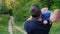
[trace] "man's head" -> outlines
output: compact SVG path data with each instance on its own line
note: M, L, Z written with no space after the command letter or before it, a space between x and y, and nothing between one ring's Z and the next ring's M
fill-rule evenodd
M41 12L41 11L38 5L34 4L33 3L30 9L30 15L34 18L36 18L40 16Z

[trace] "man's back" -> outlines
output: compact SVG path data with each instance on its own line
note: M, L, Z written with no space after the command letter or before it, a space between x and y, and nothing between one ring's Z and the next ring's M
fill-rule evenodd
M27 21L26 21L24 25L24 27L27 33L30 34L48 34L51 27L51 24L50 23L46 24L43 23L43 21L31 20Z

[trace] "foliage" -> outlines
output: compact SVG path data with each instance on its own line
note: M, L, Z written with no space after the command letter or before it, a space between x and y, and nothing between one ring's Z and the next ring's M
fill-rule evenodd
M39 5L41 7L39 8L48 7L51 3L50 10L53 10L57 8L60 8L59 4L60 6L60 0L49 0L51 1L45 0L14 0L14 4L13 2L10 1L12 0L5 0L5 4L4 2L2 6L4 6L3 9L4 7L8 9L4 9L7 10L12 8L13 9L13 13L16 19L14 20L17 21L22 21L22 22L26 20L28 17L29 15L30 17L29 13L29 9L31 5L31 4L35 3Z
M51 3L50 10L54 10L58 8L60 8L60 0L50 0L52 1L44 0L14 0L14 3L11 2L11 0L3 0L2 4L0 4L0 7L4 9L4 12L6 10L7 12L7 10L12 8L13 9L12 13L13 12L15 19L15 23L18 27L19 25L23 27L22 25L25 20L30 16L29 11L30 6L34 3L35 3L41 7L39 8L48 7ZM0 30L0 33L5 34L6 32L6 34L10 34L6 31L7 29L8 28L4 28L9 26L6 24L8 24L9 16L8 14L4 15L5 14L0 14L0 29L2 24L2 26L3 26L5 27ZM58 21L56 25L56 23L53 23L50 33L51 34L60 34L60 28L59 30L60 25ZM12 31L16 33L13 34L17 33L16 34L18 33L17 29L16 31ZM57 24L58 24L58 25L57 26ZM3 30L3 31L2 32L2 30ZM3 32L4 32L4 33L3 33Z

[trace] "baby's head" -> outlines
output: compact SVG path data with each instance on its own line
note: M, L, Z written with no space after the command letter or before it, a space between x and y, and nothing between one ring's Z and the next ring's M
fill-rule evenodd
M55 11L51 14L50 21L51 19L54 23L54 21L58 21L60 18L60 9L58 9L54 10Z

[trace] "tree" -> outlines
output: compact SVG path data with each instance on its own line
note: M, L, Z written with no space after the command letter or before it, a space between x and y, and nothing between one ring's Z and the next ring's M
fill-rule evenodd
M53 3L54 5L54 1L52 0L40 0L41 4L45 7L48 7L50 9L52 5Z

